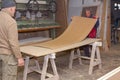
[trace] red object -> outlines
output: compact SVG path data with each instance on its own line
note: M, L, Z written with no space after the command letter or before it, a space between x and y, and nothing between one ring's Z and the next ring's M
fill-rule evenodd
M96 32L97 32L95 28L93 28L89 34L88 37L91 38L95 38L96 36Z
M96 38L96 35L97 31L94 27L88 35L89 38ZM95 16L93 16L93 19L97 19L97 17Z

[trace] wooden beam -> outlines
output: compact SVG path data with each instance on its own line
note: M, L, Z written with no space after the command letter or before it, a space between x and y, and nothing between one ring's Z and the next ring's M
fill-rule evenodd
M111 38L109 37L111 36L110 31L110 21L109 23L110 19L109 16L110 18L110 10L109 6L110 2L109 0L103 0L103 7L102 20L101 29L100 36L102 39L104 43L103 44L103 50L108 51L109 50L109 46L111 42ZM109 13L109 14L108 15L108 13ZM108 35L109 35L109 36L108 37Z
M60 29L56 29L57 35L58 36L63 33L65 29L66 29L68 25L67 20L67 10L68 2L67 4L68 0L56 0L57 4L58 8L57 6L57 11L55 15L56 15L56 22L58 22L62 27Z

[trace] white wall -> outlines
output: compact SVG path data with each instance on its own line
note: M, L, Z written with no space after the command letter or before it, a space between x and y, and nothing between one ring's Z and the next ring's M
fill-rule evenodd
M81 11L82 9L81 4L82 6L82 0L69 0L69 4L68 15L68 23L72 22L71 21L71 17L74 16L80 16Z
M82 0L69 0L69 9L68 9L68 23L70 23L71 22L71 18L72 16L80 16L81 15L82 9L83 6L89 6L89 5L91 6L100 2L97 0L96 1L95 0L84 0L84 4L82 4ZM95 1L95 2L94 2Z

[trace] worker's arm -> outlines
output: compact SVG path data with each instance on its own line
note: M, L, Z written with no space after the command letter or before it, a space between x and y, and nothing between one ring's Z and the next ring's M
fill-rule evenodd
M8 35L9 45L12 51L12 52L18 60L18 65L20 66L24 65L24 61L21 54L18 40L18 33L17 26L16 22L15 22L11 23L11 25L9 27L8 31Z

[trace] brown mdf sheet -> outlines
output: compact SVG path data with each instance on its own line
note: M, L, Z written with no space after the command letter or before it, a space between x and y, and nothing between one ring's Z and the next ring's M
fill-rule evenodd
M72 20L69 26L68 27L64 32L64 33L57 38L53 40L46 42L34 45L35 46L39 46L51 49L55 49L63 47L69 45L79 42L80 42L85 39L94 26L96 22L96 19L87 18L83 17L75 16L72 18Z
M100 39L94 39L88 38L80 42L72 44L70 44L66 46L64 46L60 48L54 49L52 49L40 47L33 46L35 45L37 44L34 44L27 46L20 47L20 51L28 55L34 56L37 57L44 56L50 54L59 52L72 49L85 45L89 44L100 41Z

